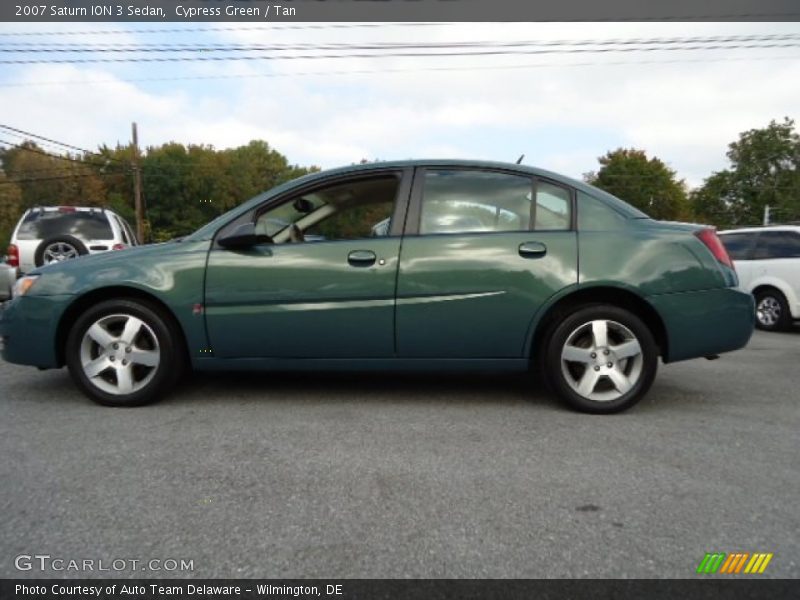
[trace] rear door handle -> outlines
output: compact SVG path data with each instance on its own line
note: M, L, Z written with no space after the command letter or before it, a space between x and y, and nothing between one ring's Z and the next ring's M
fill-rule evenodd
M347 257L348 263L352 266L361 267L370 266L375 263L377 258L374 252L367 250L356 250L350 252Z
M520 245L518 250L520 255L524 258L539 258L546 255L547 249L543 243L537 242L525 242Z

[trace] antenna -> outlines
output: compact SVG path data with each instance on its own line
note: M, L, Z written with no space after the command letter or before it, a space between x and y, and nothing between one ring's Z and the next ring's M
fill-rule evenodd
M525 156L525 154L522 154L516 162L516 164L521 164L521 163Z

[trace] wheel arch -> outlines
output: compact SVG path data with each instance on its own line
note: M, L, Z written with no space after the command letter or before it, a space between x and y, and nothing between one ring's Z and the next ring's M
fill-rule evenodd
M608 304L631 311L644 322L651 332L659 349L659 355L667 362L669 355L669 339L664 321L655 308L642 296L627 288L610 285L598 285L575 289L551 301L536 319L527 347L527 356L535 360L542 355L541 350L551 331L563 316L570 313L579 307L591 304Z
M796 299L790 287L784 284L784 282L772 278L759 280L753 287L751 291L754 297L763 292L774 290L781 293L781 294L790 306L790 307Z
M100 302L116 299L127 299L144 301L158 309L171 323L180 335L180 346L186 358L190 356L186 334L179 320L170 307L156 296L138 288L127 286L111 286L92 290L76 298L62 314L57 327L55 340L56 346L56 356L59 366L64 366L65 360L66 344L71 325L75 322L79 315L89 307Z

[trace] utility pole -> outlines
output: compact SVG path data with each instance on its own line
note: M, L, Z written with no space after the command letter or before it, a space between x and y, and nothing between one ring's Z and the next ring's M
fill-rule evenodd
M134 180L134 200L136 219L136 226L137 236L140 243L144 243L144 216L142 198L141 171L139 163L139 154L137 125L134 121L132 124L132 150L133 152L132 165Z
M763 226L768 226L770 223L770 207L769 205L765 205L764 210L763 222Z

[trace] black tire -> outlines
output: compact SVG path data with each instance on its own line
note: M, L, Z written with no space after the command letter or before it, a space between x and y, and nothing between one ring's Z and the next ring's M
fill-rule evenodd
M72 236L66 235L50 237L41 242L37 248L34 255L35 266L39 267L45 264L45 251L54 245L59 245L71 248L77 256L87 255L88 251L85 245L78 239Z
M583 412L597 414L610 414L625 410L633 406L647 393L656 375L659 351L651 331L635 314L615 306L602 304L582 306L564 318L552 331L544 345L544 362L547 380L551 388L561 400L574 409ZM608 340L605 346L596 345L593 322L604 322L604 326L597 325L599 330L605 329ZM562 362L562 354L569 341L569 347L581 360ZM585 377L590 390L586 395L578 392ZM635 352L636 346L627 342L638 341L638 354L625 356L629 352ZM619 388L631 385L623 393Z
M157 307L137 299L117 299L102 302L89 308L78 317L68 336L65 349L66 363L74 382L90 398L103 406L127 407L144 405L160 399L179 379L186 365L186 359L181 334L176 324ZM99 363L104 357L109 363L97 376L90 378L84 367L84 362L90 359ZM132 342L124 342L124 331L129 320L135 325L139 320L142 324ZM122 365L128 365L132 385L130 393L124 393L125 387L117 374L123 369ZM108 341L104 346L88 333L90 328L98 323L103 334L109 334ZM158 363L154 366L137 363L137 356L145 357Z
M756 310L756 327L766 331L784 331L789 329L792 321L789 307L785 297L778 289L770 288L758 292L755 296Z

